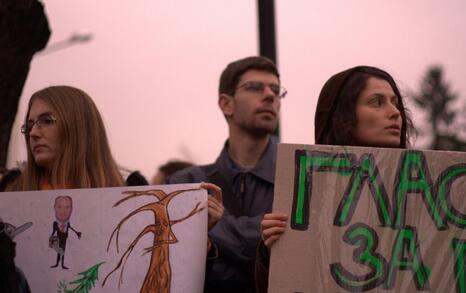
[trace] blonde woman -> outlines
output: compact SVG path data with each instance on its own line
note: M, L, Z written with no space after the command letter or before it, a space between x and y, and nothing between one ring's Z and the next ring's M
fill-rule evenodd
M12 183L7 186L7 191L21 191L59 189L110 187L124 186L125 183L113 158L110 150L104 125L99 112L91 98L82 90L68 86L53 86L41 90L33 94L29 102L26 118L21 130L25 136L28 156L25 168L16 179L9 179ZM222 195L221 189L214 184L204 183L200 186L213 195L208 198L208 224L210 229L216 224L223 214Z
M26 118L21 130L25 137L28 155L26 165L22 173L6 190L37 190L67 188L89 188L123 186L124 181L112 156L103 122L99 112L91 98L82 90L68 86L53 86L41 90L33 94L29 102Z

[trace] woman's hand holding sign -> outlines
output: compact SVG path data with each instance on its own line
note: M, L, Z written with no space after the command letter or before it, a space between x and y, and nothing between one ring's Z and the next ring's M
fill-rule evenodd
M281 236L284 232L286 228L286 222L288 219L288 215L281 213L268 213L270 214L265 214L263 219L261 222L261 237L265 245L269 251L272 246Z

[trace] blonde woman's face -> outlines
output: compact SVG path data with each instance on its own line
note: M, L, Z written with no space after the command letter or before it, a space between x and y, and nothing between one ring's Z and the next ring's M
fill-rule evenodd
M56 115L50 106L39 98L32 103L27 123L30 125L29 130L29 145L35 161L37 165L49 170L51 169L56 158L57 158L60 144L60 140L58 128L56 122Z

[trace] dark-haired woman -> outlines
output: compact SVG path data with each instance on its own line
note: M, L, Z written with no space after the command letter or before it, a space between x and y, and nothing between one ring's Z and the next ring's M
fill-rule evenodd
M357 66L336 74L329 79L322 88L317 105L315 117L315 144L399 148L406 148L409 144L409 136L413 129L412 123L408 116L401 94L393 78L385 71L375 67L365 66ZM270 213L265 215L261 223L261 232L262 240L259 247L256 263L256 282L257 292L267 292L267 285L270 249L285 231L288 215L281 213Z

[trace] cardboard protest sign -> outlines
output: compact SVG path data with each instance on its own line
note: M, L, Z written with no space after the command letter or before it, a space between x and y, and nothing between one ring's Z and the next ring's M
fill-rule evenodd
M187 292L203 292L207 242L207 193L196 184L87 189L0 193L0 216L12 231L16 231L14 240L17 244L15 263L24 273L33 292L126 292L158 292L162 293Z
M300 292L415 292L420 291L443 292L466 292L466 232L466 153L372 148L333 146L312 146L279 144L273 211L285 212L290 216L286 231L272 249L269 288L269 293Z

